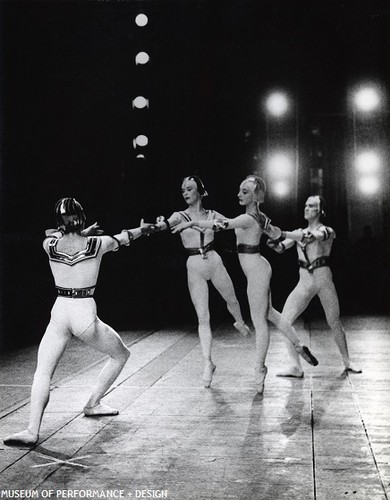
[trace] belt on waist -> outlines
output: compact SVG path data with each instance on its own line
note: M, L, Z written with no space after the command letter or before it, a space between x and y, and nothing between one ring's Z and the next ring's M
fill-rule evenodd
M204 258L207 258L206 252L213 250L213 241L209 242L206 246L198 248L185 248L185 251L188 256L197 255L201 255L203 259Z
M250 254L260 253L260 245L238 244L237 247L237 253L241 253Z
M329 266L329 257L327 256L323 256L316 259L311 263L307 263L307 262L299 260L299 266L307 270L311 273L315 269L321 267Z
M75 298L85 298L92 297L94 293L96 285L95 286L83 288L64 288L56 286L58 296L64 297Z

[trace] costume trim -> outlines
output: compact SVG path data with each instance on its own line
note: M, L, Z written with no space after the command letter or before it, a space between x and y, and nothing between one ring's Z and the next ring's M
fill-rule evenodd
M329 267L329 262L330 260L328 256L323 256L316 259L312 262L307 261L307 262L300 260L298 262L300 267L307 270L310 273L312 273L314 269L321 267Z
M237 253L248 254L260 254L260 244L256 245L243 244L241 243L239 244L237 244Z
M56 288L58 296L70 298L74 299L79 298L84 298L93 297L96 285L95 285L91 287L81 288L65 288L56 286Z
M72 266L82 261L93 258L97 257L101 244L100 238L96 237L88 237L86 249L80 251L72 255L63 252L59 252L56 247L59 240L56 238L51 238L48 249L49 260L56 262L61 263Z
M249 213L247 214L254 218L261 228L261 229L265 231L268 229L271 222L271 219L261 212L257 213Z
M197 255L201 255L203 259L207 259L207 252L213 250L213 241L212 241L205 246L204 246L197 248L185 248L185 251L188 256Z

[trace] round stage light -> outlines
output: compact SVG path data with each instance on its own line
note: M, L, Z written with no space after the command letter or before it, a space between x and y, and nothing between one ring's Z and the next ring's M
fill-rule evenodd
M380 159L378 155L373 151L366 151L361 153L356 157L356 161L355 166L359 173L366 174L371 174L375 173L379 170L380 166Z
M140 64L142 65L147 63L150 59L149 55L145 52L142 52L142 51L138 53L135 58L135 62L136 64Z
M134 140L133 138L133 147L136 148L137 146L144 147L148 144L148 137L144 135L140 134L142 135L138 135Z
M274 193L278 196L280 197L284 197L288 195L289 191L289 186L286 182L282 181L278 181L280 182L275 183L273 189Z
M293 164L290 158L286 154L280 153L275 153L268 161L268 169L270 173L273 177L281 178L286 177L290 175L292 171Z
M147 25L148 21L148 17L144 14L138 14L135 19L136 24L140 27L143 27Z
M132 102L133 108L144 109L142 108L149 107L149 100L145 98L142 96L137 96Z
M368 112L372 111L378 107L380 103L380 99L378 91L372 87L366 87L357 91L355 95L354 100L357 109L364 112Z
M380 183L379 179L375 176L363 176L359 181L358 185L361 192L366 195L372 195L378 192L380 188Z
M286 95L280 92L275 92L270 94L266 102L266 107L269 113L273 116L279 117L283 115L287 112L289 107L289 103L288 99Z

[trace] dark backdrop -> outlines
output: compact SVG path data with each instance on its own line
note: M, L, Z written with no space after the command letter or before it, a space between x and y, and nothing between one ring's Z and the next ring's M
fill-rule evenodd
M388 252L383 245L380 256L380 284L371 281L363 290L359 285L355 251L346 231L345 180L342 164L347 135L345 112L346 89L353 81L369 76L387 85L389 73L389 10L387 1L282 0L198 1L173 0L169 1L1 1L1 200L1 348L6 349L37 342L42 336L55 294L47 260L41 246L44 229L54 225L53 206L58 197L73 196L80 200L86 210L89 224L97 220L108 234L138 225L141 216L148 220L184 207L180 195L181 177L195 172L203 178L210 195L205 205L232 217L240 211L235 198L240 179L255 168L255 146L264 143L265 127L259 103L265 92L274 85L290 88L299 104L301 170L298 197L294 205L269 200L265 211L282 227L298 227L303 224L301 213L305 198L310 194L309 169L313 124L322 124L324 159L324 193L329 203L329 222L338 232L332 263L344 313L388 313ZM135 241L134 245L104 257L97 295L100 316L116 328L157 327L165 324L196 323L186 286L185 263L177 236L161 234ZM274 269L272 286L275 305L280 308L297 279L294 251L280 258L263 248ZM246 314L245 283L235 256L233 234L218 235L217 245L234 280ZM150 141L145 160L137 160L131 141L139 133L146 133ZM213 322L226 318L225 307L218 295L211 293ZM133 110L130 101L139 94L151 100L149 110ZM135 66L134 59L139 50L147 50L152 60L145 66ZM150 19L147 28L136 27L134 17L144 11ZM314 304L308 313L317 314L319 305Z

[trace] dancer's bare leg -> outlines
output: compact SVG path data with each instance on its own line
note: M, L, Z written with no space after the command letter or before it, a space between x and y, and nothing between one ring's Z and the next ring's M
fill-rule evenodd
M84 409L85 416L115 415L119 413L118 410L113 409L101 403L101 399L117 378L122 370L130 354L120 337L111 327L100 320L97 317L93 324L88 327L78 338L87 344L105 354L109 355L110 359L103 368L99 375L97 383Z
M318 366L318 361L311 353L307 346L303 345L298 337L294 328L278 311L273 308L271 300L271 296L270 299L268 314L268 320L272 322L283 334L289 343L293 345L295 351L308 363L314 366Z
M333 281L327 281L318 294L326 316L327 321L339 350L346 370L355 373L361 373L363 370L352 365L349 354L348 349L345 331L340 320L340 311L338 297Z
M315 292L308 290L300 280L287 299L282 312L282 316L291 326L295 321L305 310L314 296ZM304 373L301 364L299 355L292 341L286 339L286 345L287 351L290 361L290 366L276 375L280 376L302 378Z
M268 278L266 270L261 276L251 275L247 276L248 281L247 292L252 321L255 329L256 337L255 370L255 379L256 389L259 394L263 393L264 387L264 382L267 371L265 364L270 339L267 319L269 303L268 299L269 291L270 271Z
M188 283L190 295L198 318L198 331L202 352L206 362L203 376L203 380L205 387L209 387L211 383L213 374L215 370L215 366L212 360L212 334L210 324L209 299L209 291L207 281L201 277L195 272L188 270Z
M215 273L211 281L225 301L227 305L228 310L235 320L234 327L244 336L249 336L251 332L245 323L242 316L241 310L234 288L233 283L225 267L220 265Z
M38 350L37 368L34 377L31 393L31 404L29 424L27 429L19 433L9 436L4 439L4 444L20 444L29 446L33 445L38 441L40 428L44 411L48 403L50 394L50 382L61 357L71 336L69 332L61 329L52 323L49 323Z

